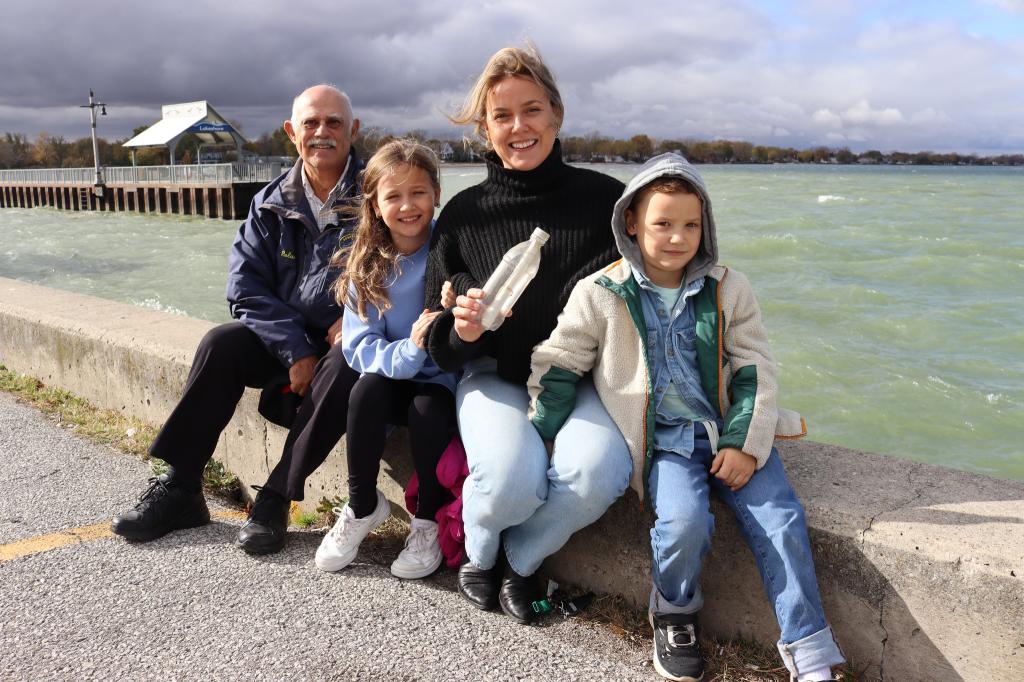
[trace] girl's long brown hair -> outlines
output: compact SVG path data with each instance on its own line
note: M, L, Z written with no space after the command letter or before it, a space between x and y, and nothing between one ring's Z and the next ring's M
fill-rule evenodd
M372 304L381 314L392 307L387 288L400 275L398 261L400 254L394 245L388 228L381 217L375 214L379 184L383 178L400 170L401 165L423 169L430 178L438 199L440 195L439 169L436 156L432 150L414 140L400 139L384 144L368 161L361 178L362 197L350 211L358 222L352 241L348 245L344 245L332 256L330 267L344 269L331 288L337 302L356 312L363 321L367 321L366 306Z

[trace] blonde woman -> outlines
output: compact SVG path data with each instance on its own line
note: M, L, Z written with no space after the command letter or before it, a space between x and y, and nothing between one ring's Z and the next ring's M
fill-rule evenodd
M630 454L620 433L602 406L589 378L581 382L574 410L553 443L551 455L527 416L529 398L526 387L532 348L549 335L577 280L618 257L608 221L624 185L609 176L564 164L557 135L565 112L554 78L534 48L509 48L492 55L454 122L473 125L492 150L486 155L487 179L450 199L439 217L427 271L428 307L436 306L443 281L450 281L457 296L455 308L441 314L431 328L428 348L437 365L449 371L465 368L456 399L460 433L466 448L470 472L463 489L463 518L469 562L460 568L458 591L477 608L490 609L497 606L520 623L531 622L535 587L530 579L545 558L560 548L573 533L595 521L626 489L631 473ZM479 323L481 287L509 247L527 239L537 226L550 233L537 275L500 329L484 333Z

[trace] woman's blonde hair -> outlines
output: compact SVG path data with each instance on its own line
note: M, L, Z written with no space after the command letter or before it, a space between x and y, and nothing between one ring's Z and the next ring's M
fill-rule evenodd
M351 243L341 247L332 257L330 267L345 269L332 286L332 292L337 302L356 312L363 321L367 321L366 306L371 304L381 313L391 308L388 288L400 274L398 263L400 254L394 245L388 228L376 211L379 185L384 178L399 171L402 166L420 168L428 174L437 198L441 197L437 157L432 150L414 140L400 139L385 144L369 159L361 176L361 196L358 202L346 212L358 221Z
M556 123L556 131L560 128L564 117L564 107L554 77L534 45L527 43L526 48L508 47L502 48L490 58L459 111L447 117L457 125L474 125L479 138L490 145L486 132L487 102L487 95L496 84L507 77L522 77L533 81L545 92L555 113Z

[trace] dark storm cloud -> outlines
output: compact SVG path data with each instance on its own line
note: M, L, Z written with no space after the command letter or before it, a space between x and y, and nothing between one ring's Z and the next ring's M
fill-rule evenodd
M686 39L692 53L714 54L736 49L740 41L701 36L698 24L667 19L640 40L622 30L622 18L593 4L571 3L551 7L496 3L465 7L460 2L404 3L303 2L301 7L255 3L238 12L224 2L130 3L103 1L87 4L45 1L11 6L0 29L0 38L8 75L0 84L0 108L0 124L29 132L40 129L31 120L11 121L16 111L81 105L90 86L111 106L108 127L120 127L119 133L146 121L128 122L119 107L150 108L156 118L160 104L206 98L225 115L239 118L250 136L279 124L292 97L307 84L331 81L350 93L358 109L384 113L412 109L443 126L439 112L464 93L487 57L503 44L516 44L529 35L539 43L568 89L586 95L593 81L625 66L665 59L665 47ZM42 120L57 133L56 110ZM737 12L737 24L749 29L749 22ZM72 120L66 130L78 130L81 124Z
M291 98L307 85L330 81L349 92L363 123L397 130L449 130L443 114L458 105L488 56L499 47L532 38L555 71L567 106L567 133L648 134L660 137L731 137L772 144L955 149L984 141L994 148L1019 148L1024 137L1022 74L1011 65L1024 63L1024 39L987 38L940 16L898 21L863 17L854 3L798 2L766 12L751 2L702 0L624 3L619 0L508 0L470 4L449 0L413 2L137 2L41 0L6 5L0 26L0 129L34 134L43 130L73 138L87 134L88 117L80 108L91 86L110 105L100 133L110 138L127 136L134 127L156 121L161 104L205 99L252 137L279 126L289 113Z

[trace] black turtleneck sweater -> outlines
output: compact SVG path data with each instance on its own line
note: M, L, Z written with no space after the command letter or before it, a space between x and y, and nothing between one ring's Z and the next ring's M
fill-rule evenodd
M431 329L427 350L437 365L450 372L458 369L469 359L487 355L497 359L499 377L524 386L530 371L530 358L535 345L549 336L577 281L619 258L610 224L613 206L624 190L622 182L601 173L569 166L562 162L560 144L557 140L550 156L538 167L529 171L506 170L494 151L486 155L488 179L453 196L439 216L431 243L426 274L426 307L439 308L441 284L450 279L457 293L463 294L471 287L482 287L509 248L528 239L535 228L542 228L551 236L542 249L539 271L515 306L512 316L495 332L487 332L475 343L464 343L454 331L454 317L450 310L440 316Z

